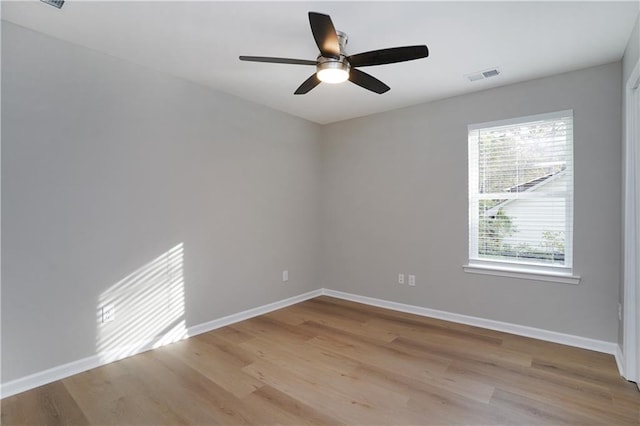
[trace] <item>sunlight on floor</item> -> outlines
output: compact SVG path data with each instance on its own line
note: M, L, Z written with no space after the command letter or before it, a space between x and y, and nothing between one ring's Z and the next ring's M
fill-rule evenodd
M158 347L187 337L184 315L185 311L184 296L183 261L183 243L180 243L157 258L141 267L108 289L100 295L97 308L97 352L103 362L111 362L137 353L144 350ZM113 307L113 321L103 322L103 307Z

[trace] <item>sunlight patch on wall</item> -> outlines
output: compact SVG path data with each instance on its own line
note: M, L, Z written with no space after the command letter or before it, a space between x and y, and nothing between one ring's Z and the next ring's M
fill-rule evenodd
M112 286L100 295L97 308L97 352L103 362L111 362L150 349L171 343L188 337L184 317L185 312L183 266L183 242L163 254L135 271Z

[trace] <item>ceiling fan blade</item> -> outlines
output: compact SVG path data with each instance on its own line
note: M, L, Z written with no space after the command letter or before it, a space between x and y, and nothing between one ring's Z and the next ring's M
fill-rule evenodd
M309 20L313 36L320 51L323 56L328 57L339 58L340 54L340 47L336 31L329 15L327 15L315 12L308 12Z
M306 94L307 93L321 83L322 82L318 79L316 74L314 73L313 75L306 80L298 87L294 93L296 95Z
M355 84L366 89L374 92L380 94L384 93L390 90L390 87L374 77L357 69L351 68L349 76L349 80Z
M262 62L269 63L291 64L298 65L316 65L318 61L297 59L283 58L270 57L252 56L239 56L239 60L243 61Z
M413 60L427 57L429 53L426 45L417 45L376 50L352 55L347 58L352 67L360 67L387 64Z

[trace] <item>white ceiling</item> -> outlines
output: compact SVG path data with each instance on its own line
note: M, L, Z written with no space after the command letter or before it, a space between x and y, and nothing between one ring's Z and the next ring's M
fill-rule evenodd
M605 63L621 59L639 9L639 1L615 2L326 2L122 2L113 1L93 2L67 1L60 11L37 0L16 2L2 1L2 19L80 45L323 124ZM307 15L308 10L329 14L336 28L349 34L347 50L350 54L395 46L427 44L431 55L425 59L363 69L392 87L386 94L377 95L350 83L335 85L322 84L306 95L294 96L293 91L316 70L311 66L240 62L238 55L273 56L314 60L317 55L317 48L310 31ZM499 66L503 74L493 78L471 83L463 75Z

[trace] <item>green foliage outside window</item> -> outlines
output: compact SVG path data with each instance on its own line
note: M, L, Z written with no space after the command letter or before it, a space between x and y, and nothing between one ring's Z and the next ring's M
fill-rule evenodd
M503 256L506 252L510 251L510 247L506 247L503 243L504 238L512 235L516 230L511 218L506 215L503 208L499 208L495 216L485 216L484 212L481 210L479 221L479 233L480 237L479 244L479 254L489 256Z

